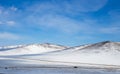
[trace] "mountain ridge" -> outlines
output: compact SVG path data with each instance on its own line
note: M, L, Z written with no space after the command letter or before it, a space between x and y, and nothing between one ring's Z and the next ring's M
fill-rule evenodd
M71 52L93 52L97 53L104 52L110 52L110 51L114 52L118 51L116 52L120 52L120 43L118 42L106 41L102 41L104 42L100 42L92 44L80 45L81 46L69 47L60 45L48 43L38 44L34 44L20 45L3 47L3 50L1 46L0 50L0 54L7 53L11 53L11 55L15 54L13 53L21 55L30 54L44 54L45 51L45 53L48 52L52 53L56 52L54 53L59 52L57 53L62 52L68 52L66 53ZM25 54L22 54L23 53Z
M10 55L15 55L16 53L16 55L20 54L18 55L31 54L41 54L41 53L54 51L61 50L68 48L68 47L60 45L53 44L47 43L43 43L45 44L33 44L21 45L11 46L1 47L0 50L0 55L3 55L1 54L5 55L5 54L8 55L9 54ZM6 54L6 53L7 53L7 54Z
M120 43L118 42L105 41L103 42L99 42L97 43L84 45L73 47L62 49L61 48L65 48L60 46L60 48L61 49L56 49L50 48L50 45L54 47L56 46L55 44L55 46L50 44L46 44L40 45L40 48L39 45L35 45L29 46L23 49L24 48L20 49L15 49L14 53L11 49L9 53L7 49L7 51L3 53L0 50L0 55L1 59L4 58L11 58L15 60L16 59L22 59L20 60L25 61L24 63L19 61L19 63L23 64L25 65L29 63L32 64L43 65L55 65L55 63L58 65L70 65L69 61L72 65L73 63L80 66L85 66L89 66L87 63L90 64L94 64L92 65L91 66L95 66L93 65L98 64L101 66L102 64L107 65L111 65L120 66L120 52L117 50L120 50ZM80 65L76 63L81 63ZM86 63L87 64L85 65L86 64L81 64L84 63ZM18 62L17 60L16 62ZM33 62L31 62L32 60ZM13 63L12 61L11 63ZM39 62L38 64L37 62ZM26 50L28 51L25 51ZM27 61L29 62L26 62ZM65 62L67 63L64 63ZM36 61L36 63L35 62Z

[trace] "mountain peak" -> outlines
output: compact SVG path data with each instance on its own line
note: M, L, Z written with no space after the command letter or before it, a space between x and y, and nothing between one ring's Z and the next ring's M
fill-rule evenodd
M104 42L100 42L92 44L85 45L79 46L72 48L70 49L74 49L75 52L76 50L79 51L120 51L120 43L118 42L106 41L102 41Z
M101 43L111 43L113 41L104 41Z

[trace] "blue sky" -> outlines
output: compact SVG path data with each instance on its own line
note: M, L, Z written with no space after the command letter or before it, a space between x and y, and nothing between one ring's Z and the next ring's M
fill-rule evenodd
M72 46L84 44L92 43L109 40L112 41L120 41L120 4L120 0L0 0L0 46L7 45L25 44L34 43L51 43L65 45Z

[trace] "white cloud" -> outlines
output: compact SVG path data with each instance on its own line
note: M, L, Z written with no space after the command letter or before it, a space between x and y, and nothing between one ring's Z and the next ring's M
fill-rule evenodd
M61 10L62 8L64 13L64 11L69 12L86 12L97 11L106 5L106 4L108 0L68 0L70 1L66 0L63 1L59 0L53 0L53 2L59 6Z
M97 11L103 7L104 7L108 0L69 0L71 1L66 0L62 1L60 0L60 3L59 0L52 0L52 2L39 3L39 2L26 7L22 12L18 13L13 13L11 12L18 11L18 8L17 8L13 6L6 9L4 10L8 12L8 13L9 14L5 15L7 18L4 18L4 15L3 17L5 20L1 21L0 24L5 24L9 26L13 26L16 25L16 21L12 20L15 18L15 20L17 19L21 25L21 26L26 27L26 25L29 29L29 25L31 28L31 25L35 27L41 27L45 29L53 29L67 33L96 33L96 31L99 32L107 32L108 29L104 29L96 28L96 25L101 25L97 22L100 20L96 19L97 20L89 18L89 17L90 16L86 17L80 13L89 12L93 11L91 12ZM76 13L81 15L78 16L82 19L71 18L71 14L77 14ZM16 17L17 15L23 18L24 19L20 19ZM9 18L8 17L11 17L12 19ZM26 17L23 16L26 15ZM6 19L8 21L5 21ZM22 24L26 23L25 24L25 25ZM60 4L58 4L59 2ZM12 15L10 14L12 13ZM69 15L66 15L67 14Z
M14 26L16 24L15 21L6 21L5 24L10 26Z
M26 7L23 11L24 12L16 13L18 12L14 13L12 12L17 11L18 11L18 8L13 6L6 9L4 7L5 12L9 12L3 16L2 16L4 19L2 23L9 26L13 26L17 23L13 20L11 20L14 19L14 18L19 20L19 22L16 22L19 23L23 24L22 21L24 21L24 22L29 24L28 27L31 23L33 25L37 24L44 27L52 28L63 31L68 32L75 32L84 31L82 30L86 31L88 31L84 29L90 27L89 24L94 23L92 24L96 24L92 21L94 20L86 21L83 20L87 20L85 19L81 19L84 21L76 20L71 18L65 15L65 14L69 14L70 12L70 15L75 13L76 15L76 13L80 14L80 12L83 12L96 11L103 7L107 2L107 0L97 0L93 1L93 0L92 1L86 0L73 0L67 1L69 0L60 1L59 3L59 0L52 0L51 2L47 2L39 3L39 2ZM23 19L19 19L15 16L19 15L18 16L20 15L20 17L24 17ZM22 16L26 14L26 17ZM4 21L6 20L10 20L11 21ZM4 16L5 16L7 18L4 18ZM60 6L59 4L60 2ZM11 19L10 18L11 18L13 18Z
M94 12L99 10L105 6L108 0L68 0L70 1L66 0L62 0L64 1L58 0L51 0L53 1L40 3L39 2L32 5L28 6L26 10L28 11L26 12L32 12L32 14L36 14L40 15L41 13L41 15L47 13L54 13L63 14L76 15L80 15L85 12Z
M15 26L16 24L16 22L14 21L0 21L0 25L4 25L11 26Z
M47 27L56 29L60 30L64 32L71 32L69 33L79 31L81 28L78 23L78 22L72 19L65 17L60 16L56 15L58 16L52 15L54 16L50 15L45 15L47 16L43 16L40 20L39 18L39 24Z
M10 39L15 40L20 39L20 36L17 35L12 33L6 32L0 32L0 39L4 39L9 40Z
M76 33L80 32L87 33L91 33L95 32L96 29L95 26L97 23L98 25L97 20L91 19L88 18L90 17L86 17L80 13L82 12L86 12L97 11L102 8L106 4L108 0L91 0L93 1L85 0L72 0L72 3L71 0L69 1L66 0L58 2L60 1L58 0L52 0L52 2L46 3L42 2L44 3L37 3L27 7L27 9L25 9L25 12L29 13L25 19L28 24L37 25L46 29L49 28L54 29L65 32L70 33ZM70 14L80 14L81 19L79 20L80 19L75 19L70 17L68 17L72 15ZM70 15L69 16L65 15L68 14ZM92 27L93 25L94 27L94 28ZM61 4L58 4L59 3Z
M15 26L16 24L16 20L15 22L18 12L14 12L17 11L17 8L12 6L13 7L8 7L8 8L1 6L0 7L0 18L1 16L0 21L0 25L4 25L7 26L5 25L10 26ZM20 15L20 14L19 13L19 15Z
M73 19L65 16L54 14L45 14L47 15L43 15L40 17L41 16L36 16L32 15L27 18L27 20L28 24L32 24L33 26L33 24L37 26L37 25L42 28L45 29L53 29L64 32L65 33L72 33L70 34L81 32L89 32L88 29L88 27L89 29L91 24L92 26L95 22L95 21L87 19L84 19L84 21L80 21L82 20L78 21Z
M16 11L18 10L18 8L13 6L9 8L11 9L9 10Z
M109 27L105 28L101 28L100 30L102 33L111 34L116 34L120 33L120 27Z

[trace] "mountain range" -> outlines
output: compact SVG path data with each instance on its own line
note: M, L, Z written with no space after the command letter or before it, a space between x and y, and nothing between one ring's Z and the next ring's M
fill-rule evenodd
M10 64L12 63L14 65L12 62L14 58L14 62L18 65L18 60L21 60L22 62L19 61L19 64L26 65L48 65L73 65L82 66L103 67L119 67L120 69L120 42L105 41L103 42L96 43L92 44L89 44L77 46L72 47L64 46L53 44L48 43L42 44L34 44L26 45L8 46L0 47L0 60L3 59L8 59L12 61ZM3 62L5 63L3 64L7 64L9 63Z

